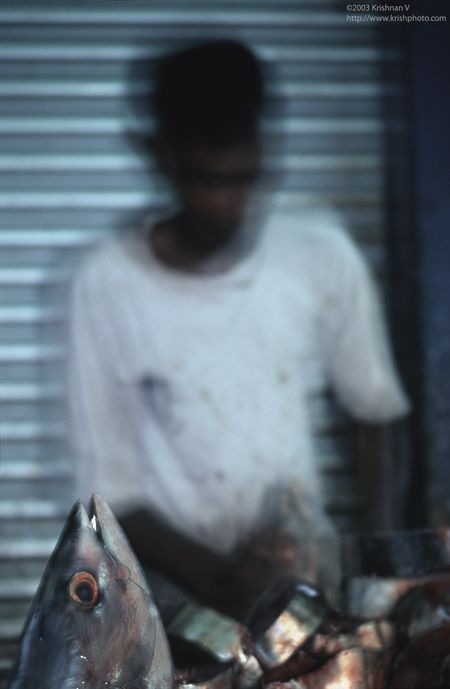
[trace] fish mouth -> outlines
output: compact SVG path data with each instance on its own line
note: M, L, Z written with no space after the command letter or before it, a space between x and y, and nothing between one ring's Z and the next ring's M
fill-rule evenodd
M67 520L68 527L74 530L79 529L88 528L94 530L97 534L100 541L104 541L103 535L104 531L108 532L118 527L117 521L112 512L100 495L95 494L91 496L87 510L81 500L77 500L74 504Z
M116 520L112 512L100 495L96 494L93 494L90 499L88 506L87 515L91 526L98 535L99 540L104 541L103 533L105 529L108 532L113 524L117 524Z
M131 580L143 590L148 590L148 584L135 554L125 534L108 505L98 494L93 494L86 509L80 500L75 503L68 518L54 553L58 551L60 546L68 540L75 541L86 537L90 542L93 537L101 547L103 551L123 569L123 574L127 580Z

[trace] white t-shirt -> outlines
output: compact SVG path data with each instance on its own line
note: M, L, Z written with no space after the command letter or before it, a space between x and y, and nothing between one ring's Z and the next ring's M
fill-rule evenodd
M378 300L362 258L348 237L327 214L303 214L298 217L272 210L254 248L221 272L190 273L165 267L154 256L145 232L109 241L88 256L75 279L71 309L71 343L69 381L72 434L79 491L83 499L98 491L118 514L138 506L152 505L176 528L217 551L227 552L248 533L263 508L266 491L275 485L298 485L302 494L317 501L320 491L317 463L313 451L308 399L330 385L344 408L356 418L381 423L406 414L408 405L393 366Z

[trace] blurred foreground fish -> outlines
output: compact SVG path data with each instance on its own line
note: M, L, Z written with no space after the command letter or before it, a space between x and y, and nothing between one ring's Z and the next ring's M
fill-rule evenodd
M46 568L25 624L20 651L9 689L169 689L172 685L172 665L164 631L146 580L125 536L107 505L96 495L91 500L89 517L81 502L74 505Z

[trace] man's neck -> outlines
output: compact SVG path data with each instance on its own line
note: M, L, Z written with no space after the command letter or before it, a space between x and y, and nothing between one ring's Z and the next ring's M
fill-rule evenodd
M155 255L161 262L169 267L181 270L196 270L210 259L222 252L233 243L238 233L238 230L223 241L210 242L204 241L195 233L186 217L182 215L178 215L155 224L150 236L151 248Z

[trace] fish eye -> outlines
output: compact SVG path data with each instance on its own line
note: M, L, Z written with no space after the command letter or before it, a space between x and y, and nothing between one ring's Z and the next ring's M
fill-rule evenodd
M99 588L96 579L91 573L85 571L81 571L74 574L71 579L69 585L69 594L71 601L86 609L91 609L96 605L99 599Z

